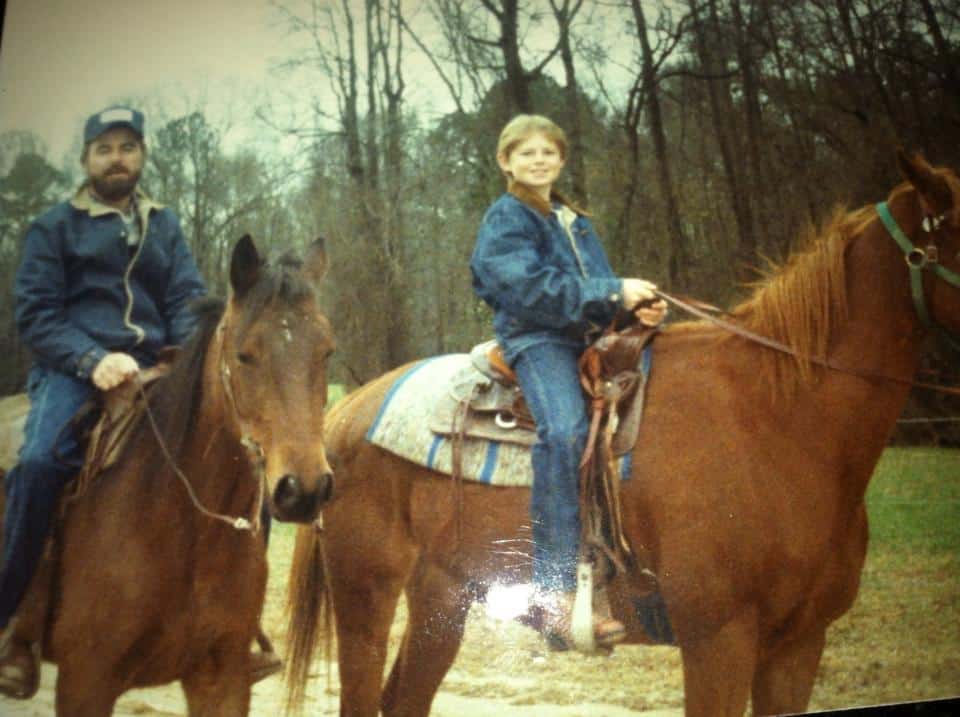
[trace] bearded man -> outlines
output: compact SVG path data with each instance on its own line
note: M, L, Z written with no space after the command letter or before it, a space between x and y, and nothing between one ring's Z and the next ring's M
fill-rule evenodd
M38 685L40 648L17 637L15 615L39 563L63 486L82 466L83 449L68 426L73 416L96 392L110 390L156 362L162 347L184 343L195 324L188 304L207 291L173 212L148 198L138 186L146 158L143 114L134 108L113 106L91 116L85 124L81 162L87 178L72 199L47 210L29 226L15 283L16 317L19 333L35 359L26 382L31 404L18 464L6 475L3 559L0 584L0 693L22 698L31 696Z

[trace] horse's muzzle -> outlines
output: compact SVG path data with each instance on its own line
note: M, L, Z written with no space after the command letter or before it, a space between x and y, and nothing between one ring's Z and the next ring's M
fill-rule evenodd
M332 499L334 479L332 472L325 472L318 477L309 488L299 476L292 474L286 474L278 480L271 496L274 517L282 521L307 523L314 520L325 503Z

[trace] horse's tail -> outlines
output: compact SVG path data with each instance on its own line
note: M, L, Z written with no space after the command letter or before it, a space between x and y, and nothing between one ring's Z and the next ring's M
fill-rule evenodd
M323 560L320 536L311 525L298 528L293 560L288 582L287 599L287 664L286 675L287 697L287 713L296 713L302 710L309 670L319 641L324 637L324 655L330 655L332 635L332 607Z

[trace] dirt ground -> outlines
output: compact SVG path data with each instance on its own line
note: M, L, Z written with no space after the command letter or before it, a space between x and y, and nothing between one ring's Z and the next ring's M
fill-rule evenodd
M665 647L620 646L610 658L548 653L534 632L515 623L495 620L479 605L471 613L463 647L435 702L433 717L637 717L675 717L682 714L682 677L678 651ZM960 555L916 561L908 565L877 555L867 561L860 596L853 610L833 626L810 709L817 710L960 695L960 659L955 648L960 642ZM124 717L184 715L184 704L178 685L132 691L121 699L115 713ZM271 546L271 584L264 625L282 651L284 581L289 566L289 541L280 536ZM337 715L338 711L335 669L317 663L313 685L308 689L305 716ZM45 665L42 689L32 701L24 703L0 699L0 713L6 717L48 717L53 714L54 666ZM284 684L277 675L255 685L251 712L253 716L280 717L284 708ZM395 626L393 647L402 627L402 617Z

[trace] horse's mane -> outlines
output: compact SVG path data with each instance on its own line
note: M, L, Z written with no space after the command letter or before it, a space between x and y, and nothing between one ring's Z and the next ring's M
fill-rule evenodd
M826 356L834 329L848 317L844 253L852 238L859 235L876 215L871 205L851 211L839 204L819 227L809 223L801 233L797 243L798 248L781 264L770 263L764 277L754 284L751 295L732 309L731 314L735 321L746 329L784 344L796 352L793 356L774 351L763 351L757 369L758 379L768 382L780 396L791 396L799 386L810 382L816 375L815 366L808 357L822 358ZM734 334L726 334L724 340L729 340Z
M149 419L146 415L140 417L136 434L130 442L140 444L147 457L144 463L152 477L170 467L159 442L162 440L171 456L178 460L187 437L194 431L199 406L203 396L203 368L213 335L225 311L225 302L222 298L206 297L196 301L191 308L197 319L197 325L192 335L182 347L171 368L170 373L156 382L151 388L148 396L149 408L159 434L159 441Z
M787 345L797 354L793 356L774 351L763 351L757 369L759 379L766 381L779 396L790 396L801 386L815 379L820 370L807 357L823 359L827 354L834 329L848 317L848 306L846 294L845 253L853 238L860 236L877 216L874 204L852 210L838 204L819 228L809 224L800 235L797 249L780 265L771 263L765 277L753 285L753 293L730 312L734 320L748 330ZM960 181L951 169L934 167L933 171L944 183L944 191L951 193L954 208L960 198ZM901 182L891 193L887 200L891 205L906 195L914 195L918 192L910 182ZM734 334L723 333L723 341L729 341ZM704 326L699 321L686 327Z
M809 224L800 236L799 247L782 265L771 265L766 277L754 285L753 293L730 312L735 320L747 329L785 344L798 355L792 356L772 351L764 351L757 369L759 378L770 383L777 394L789 396L800 386L814 379L818 374L815 364L803 357L826 358L833 330L848 317L844 255L852 239L862 234L877 215L873 204L853 210L838 205L819 229ZM938 188L947 195L943 199L956 213L960 198L960 180L950 168L931 168L932 173L943 183ZM890 205L896 203L907 195L911 195L910 203L919 211L916 187L909 182L903 182L894 188L887 200Z

